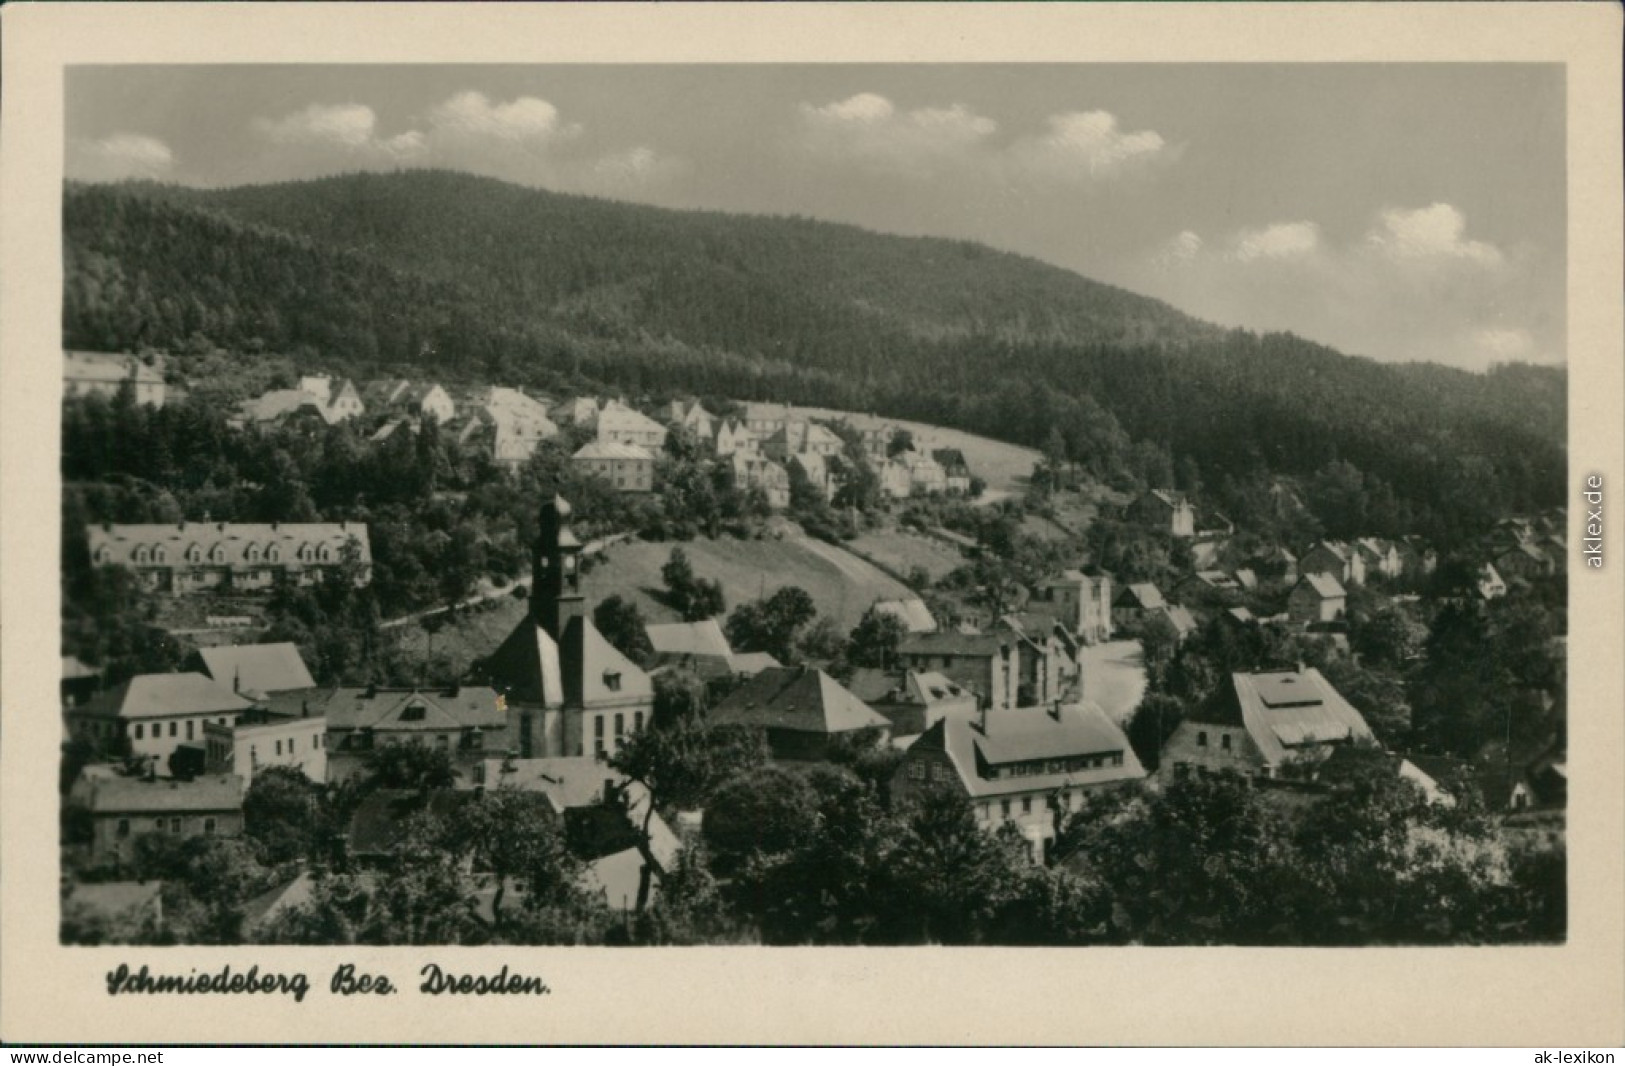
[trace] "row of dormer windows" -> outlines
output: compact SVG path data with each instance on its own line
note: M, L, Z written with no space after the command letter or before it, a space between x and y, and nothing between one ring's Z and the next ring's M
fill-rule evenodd
M315 545L307 543L301 545L294 554L298 561L328 563L336 561L336 554L330 544ZM282 561L281 545L272 544L262 549L258 544L250 544L244 551L244 560L249 563L277 563ZM168 549L162 545L153 546L141 545L134 550L134 562L139 565L166 565L169 561ZM205 560L205 553L199 545L193 544L183 552L184 562L201 565ZM207 562L222 564L228 562L224 546L217 544L207 554ZM96 563L107 564L114 561L113 551L104 545L96 551Z

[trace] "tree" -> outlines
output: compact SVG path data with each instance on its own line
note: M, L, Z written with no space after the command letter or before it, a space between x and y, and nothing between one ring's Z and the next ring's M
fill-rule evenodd
M914 450L914 440L910 429L898 428L893 433L887 445L887 458L894 458L898 455Z
M796 586L784 586L764 599L741 605L728 618L725 629L730 645L737 651L769 653L782 662L795 662L797 657L797 639L802 629L818 615L810 593Z
M988 920L1006 903L1023 867L1031 861L1019 832L989 834L977 823L967 799L947 790L932 790L903 814L900 839L889 857L888 902L893 909L892 928L908 937L929 943L968 944L980 940Z
M408 789L420 791L452 787L459 774L448 752L420 744L387 744L374 748L364 760L369 786L380 789Z
M255 773L250 787L242 802L246 836L258 843L267 862L278 864L311 855L315 849L313 835L316 826L319 790L297 767L271 766Z
M695 574L685 551L680 547L673 547L666 563L662 567L661 572L670 605L682 615L687 616L690 598L695 580Z
M896 660L897 649L908 634L907 624L895 614L872 607L862 617L859 623L851 632L847 641L846 658L852 666L888 669Z
M652 651L646 628L646 622L638 604L615 594L601 601L593 611L593 622L602 635L616 648L634 661L645 662Z
M1151 692L1144 697L1130 720L1126 733L1138 759L1148 772L1154 772L1159 768L1162 748L1184 718L1184 704L1176 698L1163 694Z
M567 848L559 820L541 796L508 788L496 788L463 805L449 821L449 839L472 856L476 870L490 873L494 887L492 902L493 924L500 926L503 921L502 907L510 881L517 881L525 888L527 905L535 907L571 902L577 891L582 868Z
M726 611L726 603L723 588L718 580L699 578L694 581L691 587L687 606L683 613L684 621L702 621L720 616Z
M810 836L815 827L815 794L804 775L769 763L723 781L707 803L702 831L716 871L725 876L737 871L754 855L771 856L787 853Z

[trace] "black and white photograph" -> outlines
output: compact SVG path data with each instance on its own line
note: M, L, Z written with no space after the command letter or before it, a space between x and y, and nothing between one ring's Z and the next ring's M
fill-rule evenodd
M69 956L114 947L128 964L96 996L175 990L266 949L479 949L424 966L423 991L544 994L588 948L748 949L765 969L810 949L949 949L966 974L1001 948L1062 949L1081 966L1108 949L1583 949L1572 915L1570 724L1611 707L1576 697L1571 652L1571 588L1604 567L1605 452L1575 453L1572 89L1563 61L605 62L78 62L61 70L60 283L59 378L42 486L26 506L59 516L49 592L25 623L61 646L51 796L33 797L56 862L23 873L56 889L57 912L33 915ZM1620 769L1577 750L1574 779Z

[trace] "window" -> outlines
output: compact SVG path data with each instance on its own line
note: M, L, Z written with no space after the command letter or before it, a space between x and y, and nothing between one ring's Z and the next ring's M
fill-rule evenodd
M644 716L642 711L634 712L634 731L642 731Z
M441 751L449 751L450 747L450 737L446 734L438 734L436 737L437 748Z
M186 728L186 740L191 741L194 737L194 722L190 719L185 722Z
M618 742L624 735L624 715L621 713L616 713L614 717L614 736Z
M426 714L426 708L420 703L414 703L404 708L400 716L400 720L404 722L409 722L424 721Z
M116 828L116 835L121 838L130 836L130 823L128 819L119 819Z
M1197 745L1200 747L1204 747L1208 746L1208 735L1206 731L1198 731L1197 738Z
M318 557L320 561L325 562L331 561L331 549L330 545L324 544L318 549Z
M175 737L178 735L178 723L172 720L169 724L169 737Z
M1002 817L1008 819L1011 813L1011 802L1008 798L1001 800L1001 813Z
M1231 749L1231 734L1226 733L1221 735L1221 748L1227 751Z
M211 549L210 556L211 561L215 563L221 563L225 562L226 557L223 545L217 544Z
M214 834L216 830L216 820L211 817L204 819L203 826L203 830L205 834Z
M613 692L620 691L621 685L621 674L617 672L606 672L604 675L604 681L607 688Z
M265 557L268 562L276 563L280 561L280 549L278 545L272 544L265 550Z
M155 563L162 564L167 563L167 551L163 546L158 546L152 550L152 558Z
M311 737L311 744L312 750L319 749L320 746L321 734L316 734Z
M252 766L257 766L257 747L251 744L250 749L250 761Z
M134 726L134 739L143 739L144 731L144 726L140 723L136 723Z
M278 739L275 743L275 752L277 756L282 756L282 741Z
M1030 814L1032 810L1032 799L1030 796L1022 797L1022 810L1023 814Z
M261 548L256 544L249 544L245 550L245 558L248 563L257 563L261 555Z
M594 734L596 738L602 739L605 732L605 722L603 716L595 716L593 720L594 722Z
M186 561L190 563L197 563L201 561L202 557L202 553L200 548L195 544L188 547L185 553Z
M174 834L180 834L182 827L182 820L178 817L173 817L170 821L170 831Z
M921 761L916 761L909 767L909 774L911 779L917 781L922 781L926 779L926 769L925 764Z

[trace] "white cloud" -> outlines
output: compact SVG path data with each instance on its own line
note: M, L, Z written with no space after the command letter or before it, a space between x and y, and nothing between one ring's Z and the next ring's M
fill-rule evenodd
M946 165L973 162L985 141L996 132L998 124L960 104L899 111L889 99L873 93L860 93L847 99L820 106L801 104L800 148L817 156L855 162L876 171L923 175L934 172Z
M1462 212L1450 204L1443 202L1412 210L1391 208L1381 212L1378 225L1367 235L1366 242L1373 250L1395 261L1442 260L1464 261L1486 266L1498 266L1503 260L1502 252L1486 242L1463 239L1467 222Z
M1314 253L1320 246L1320 228L1313 222L1299 221L1273 224L1258 229L1241 231L1232 238L1229 258L1245 263L1260 260L1290 260L1301 259Z
M365 147L372 143L376 125L376 115L371 108L362 104L349 103L334 105L312 104L304 109L274 120L258 119L254 125L268 139L281 144L330 144L353 148Z
M1226 324L1269 330L1289 330L1350 352L1385 359L1426 359L1475 369L1510 360L1549 361L1562 358L1562 329L1546 320L1533 294L1543 281L1539 260L1504 254L1491 244L1467 238L1468 222L1461 210L1443 202L1417 208L1389 207L1377 211L1366 230L1336 241L1311 220L1286 221L1245 228L1206 239L1188 229L1149 249L1135 281L1142 287L1197 315Z
M75 139L68 144L66 175L75 180L90 182L111 182L132 179L156 180L168 176L174 165L174 154L163 141L146 135L127 133L117 133L98 140Z
M1017 142L1010 151L1017 163L1043 173L1065 178L1088 177L1102 178L1124 173L1172 155L1169 145L1159 133L1149 130L1129 132L1121 129L1117 117L1106 110L1054 114L1047 119L1049 130L1044 136Z
M481 139L512 145L535 145L573 137L581 133L581 125L564 123L555 105L535 97L522 96L505 103L494 103L483 94L475 91L464 91L453 96L431 110L428 119L434 137Z

